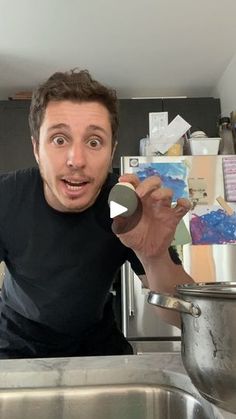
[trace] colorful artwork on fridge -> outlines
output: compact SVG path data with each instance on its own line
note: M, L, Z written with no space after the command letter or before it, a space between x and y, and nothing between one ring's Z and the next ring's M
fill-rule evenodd
M142 180L150 176L156 175L160 177L162 181L164 187L170 188L174 191L173 202L176 202L177 199L181 197L188 198L189 195L187 178L188 174L188 168L184 162L169 162L161 163L156 162L154 163L139 163L138 167L133 167L132 171Z
M190 229L192 240L192 244L198 245L207 244L217 244L236 243L236 214L229 215L222 209L218 206L211 206L199 205L191 212L190 225Z

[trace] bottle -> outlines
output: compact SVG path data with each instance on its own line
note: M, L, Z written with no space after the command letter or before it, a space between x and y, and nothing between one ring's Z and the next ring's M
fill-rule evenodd
M219 134L221 138L219 155L220 154L224 155L228 155L235 154L234 143L233 134L231 129L230 118L228 117L221 117L219 120Z

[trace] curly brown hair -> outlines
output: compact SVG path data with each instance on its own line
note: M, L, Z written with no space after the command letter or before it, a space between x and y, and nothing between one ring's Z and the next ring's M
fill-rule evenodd
M33 91L29 115L29 124L32 137L38 142L40 128L43 121L47 105L51 101L58 101L69 100L77 102L88 102L95 101L100 103L106 107L109 112L112 132L112 143L115 144L117 136L118 124L118 101L115 89L109 88L92 78L88 70L79 70L75 69L67 72L55 72L46 82L42 84Z

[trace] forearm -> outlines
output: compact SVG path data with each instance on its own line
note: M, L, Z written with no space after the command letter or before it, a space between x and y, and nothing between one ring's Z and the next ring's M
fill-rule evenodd
M184 271L182 265L178 265L173 262L168 251L165 255L160 258L146 260L142 260L143 265L146 273L146 277L145 282L147 287L151 290L155 292L174 295L176 285L188 283L194 283L193 279ZM161 308L155 307L157 313L165 321L178 327L180 327L180 314L174 311Z
M147 260L142 260L145 271L147 278L148 286L150 290L163 293L174 294L176 285L188 283L194 283L194 281L185 271L182 266L174 263L170 256L167 250L166 254L161 257Z

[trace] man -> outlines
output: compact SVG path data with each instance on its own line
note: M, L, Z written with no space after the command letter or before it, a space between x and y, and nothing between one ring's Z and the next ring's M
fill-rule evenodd
M113 234L119 220L110 220L107 200L110 190L118 180L109 170L115 148L118 123L116 93L93 79L87 71L66 73L56 73L34 91L29 118L34 154L39 167L0 175L0 261L4 261L8 269L4 282L1 299L0 342L0 358L44 357L123 354L132 353L131 347L116 326L112 310L109 291L116 272L125 261L129 260L135 271L151 289L163 292L173 293L176 284L192 282L191 278L185 273L176 254L170 247L177 224L189 209L189 201L180 198L175 208L171 208L172 191L162 188L159 177L151 177L141 183L135 175L127 174L118 179L132 183L142 203L142 217L130 232L120 224L118 235ZM179 318L160 309L160 314L176 325Z

